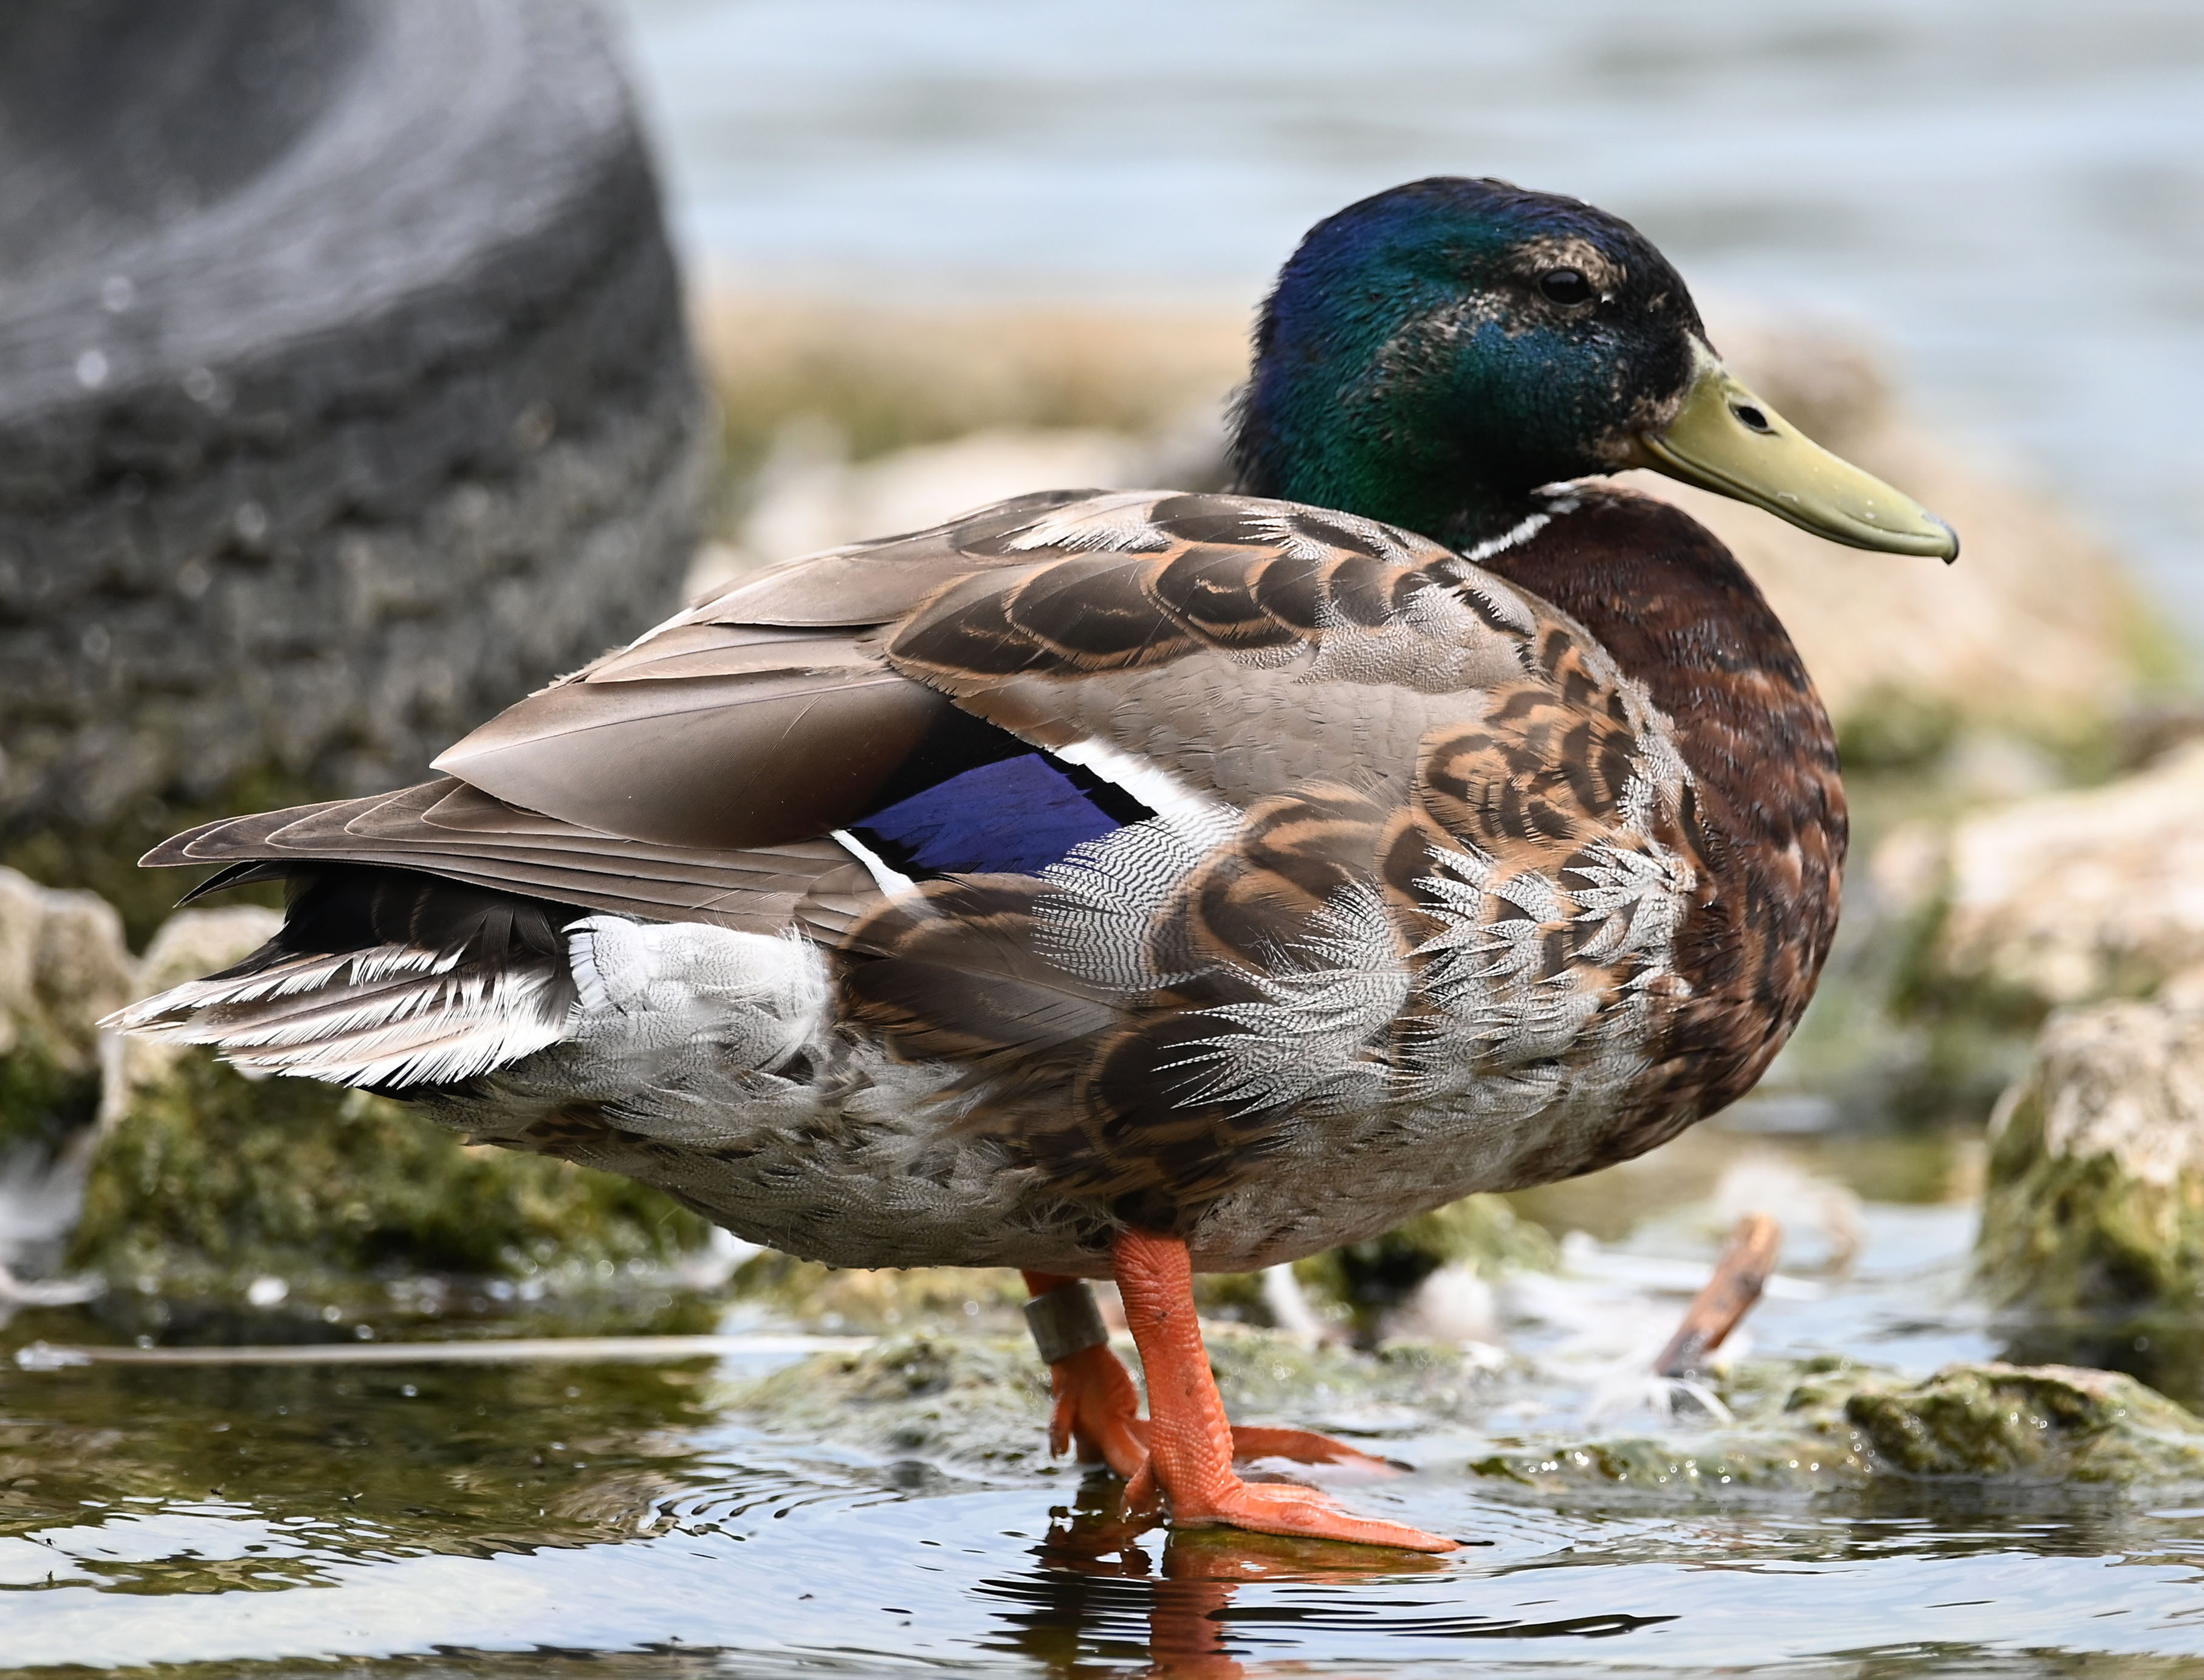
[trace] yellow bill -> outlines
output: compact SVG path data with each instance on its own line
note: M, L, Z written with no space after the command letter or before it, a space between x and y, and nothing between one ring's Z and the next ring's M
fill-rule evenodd
M1902 493L1813 443L1730 374L1706 346L1697 346L1695 377L1676 416L1663 429L1639 435L1639 464L1748 503L1827 539L1857 547L1955 560L1960 545L1952 528Z

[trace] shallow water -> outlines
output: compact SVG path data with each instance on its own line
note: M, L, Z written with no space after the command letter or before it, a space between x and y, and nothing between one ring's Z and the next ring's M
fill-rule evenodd
M1387 1482L1338 1484L1348 1501L1479 1542L1437 1561L1226 1534L1130 1532L1114 1518L1116 1484L1062 1468L983 1473L767 1434L735 1403L744 1384L789 1355L675 1363L0 1368L0 1659L28 1674L159 1665L162 1674L738 1675L942 1668L1019 1673L1425 1673L1468 1661L1495 1673L2047 1674L2177 1672L2204 1656L2204 1507L2132 1505L2090 1490L1884 1488L1868 1494L1547 1505L1501 1496L1466 1468L1496 1439L1582 1430L1603 1331L1666 1328L1713 1244L1703 1206L1706 1179L1742 1151L1868 1183L1947 1182L1949 1171L1891 1162L1932 1145L1769 1141L1705 1130L1662 1174L1616 1177L1587 1193L1638 1216L1626 1244L1574 1243L1563 1311L1515 1319L1509 1338L1544 1374L1494 1381L1491 1405L1456 1422L1310 1409L1295 1422L1360 1428L1419 1471ZM2000 1348L1961 1286L1971 1216L1963 1203L1866 1203L1859 1258L1848 1278L1789 1277L1751 1323L1759 1353L1846 1348L1916 1372ZM115 1320L50 1310L21 1316L0 1341L112 1340ZM526 1326L406 1312L370 1327L385 1337L494 1334Z
M1259 4L1252 0L1095 0L1016 8L989 0L620 0L643 87L661 134L675 223L698 266L749 285L876 298L1198 299L1247 310L1309 222L1364 193L1431 173L1496 175L1590 199L1638 222L1704 294L1847 317L1887 341L1911 398L1966 440L1988 440L2134 557L2191 631L2204 640L2204 517L2192 492L2204 462L2194 394L2204 383L2204 11L2188 0L1801 0L1773 8L1748 0L1567 0L1536 6L1418 0Z

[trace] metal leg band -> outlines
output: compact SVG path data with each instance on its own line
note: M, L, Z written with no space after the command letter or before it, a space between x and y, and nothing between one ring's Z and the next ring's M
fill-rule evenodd
M1072 1281L1028 1300L1024 1308L1027 1322L1044 1362L1053 1364L1090 1347L1105 1344L1109 1337L1091 1287L1083 1281Z

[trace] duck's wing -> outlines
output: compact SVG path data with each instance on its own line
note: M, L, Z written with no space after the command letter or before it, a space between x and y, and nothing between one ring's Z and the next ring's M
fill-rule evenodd
M1141 805L1189 797L1240 806L1318 777L1349 777L1404 792L1416 773L1416 744L1435 715L1476 708L1465 696L1537 677L1541 617L1532 603L1434 543L1375 523L1249 497L1131 492L1024 497L933 530L792 562L737 583L613 654L508 710L438 758L437 767L511 804L603 832L697 849L779 845L857 826L880 808L1039 747ZM975 831L960 873L1014 871L1032 856L1019 838L1046 779L1010 768L996 772L992 805L976 784L958 789Z
M777 932L789 926L795 907L817 884L849 863L849 854L827 839L744 849L669 847L572 824L510 805L455 778L445 778L387 794L220 820L171 837L142 860L151 866L224 866L185 901L251 880L282 878L304 866L334 862L406 869L538 900L655 920L702 922L749 932Z
M374 798L216 822L165 843L147 862L283 868L322 859L387 865L634 915L769 929L800 919L832 942L856 936L880 904L874 874L850 869L866 853L917 878L1037 878L1079 848L1163 813L1182 832L1226 836L1265 801L1310 797L1389 813L1437 810L1490 847L1552 849L1615 808L1635 769L1617 679L1593 644L1538 602L1438 546L1381 524L1258 498L1152 492L1052 492L997 505L950 524L755 572L483 725L435 761L448 779ZM1220 950L1271 951L1323 894L1318 825L1247 861L1247 883L1215 901L1203 938Z

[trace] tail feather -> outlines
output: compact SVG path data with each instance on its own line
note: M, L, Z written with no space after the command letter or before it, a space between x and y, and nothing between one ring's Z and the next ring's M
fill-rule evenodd
M215 1047L226 1060L250 1072L301 1075L340 1084L393 1091L466 1082L572 1037L578 997L563 930L581 911L409 872L338 865L296 867L286 924L269 943L224 973L184 983L115 1015L102 1025L161 1039Z
M462 961L462 955L387 945L352 953L296 956L251 972L187 982L111 1016L109 1026L145 1036L216 1047L227 1061L252 1072L306 1076L350 1085L388 1088L465 1082L571 1037L574 990L563 962L542 961L520 965Z

